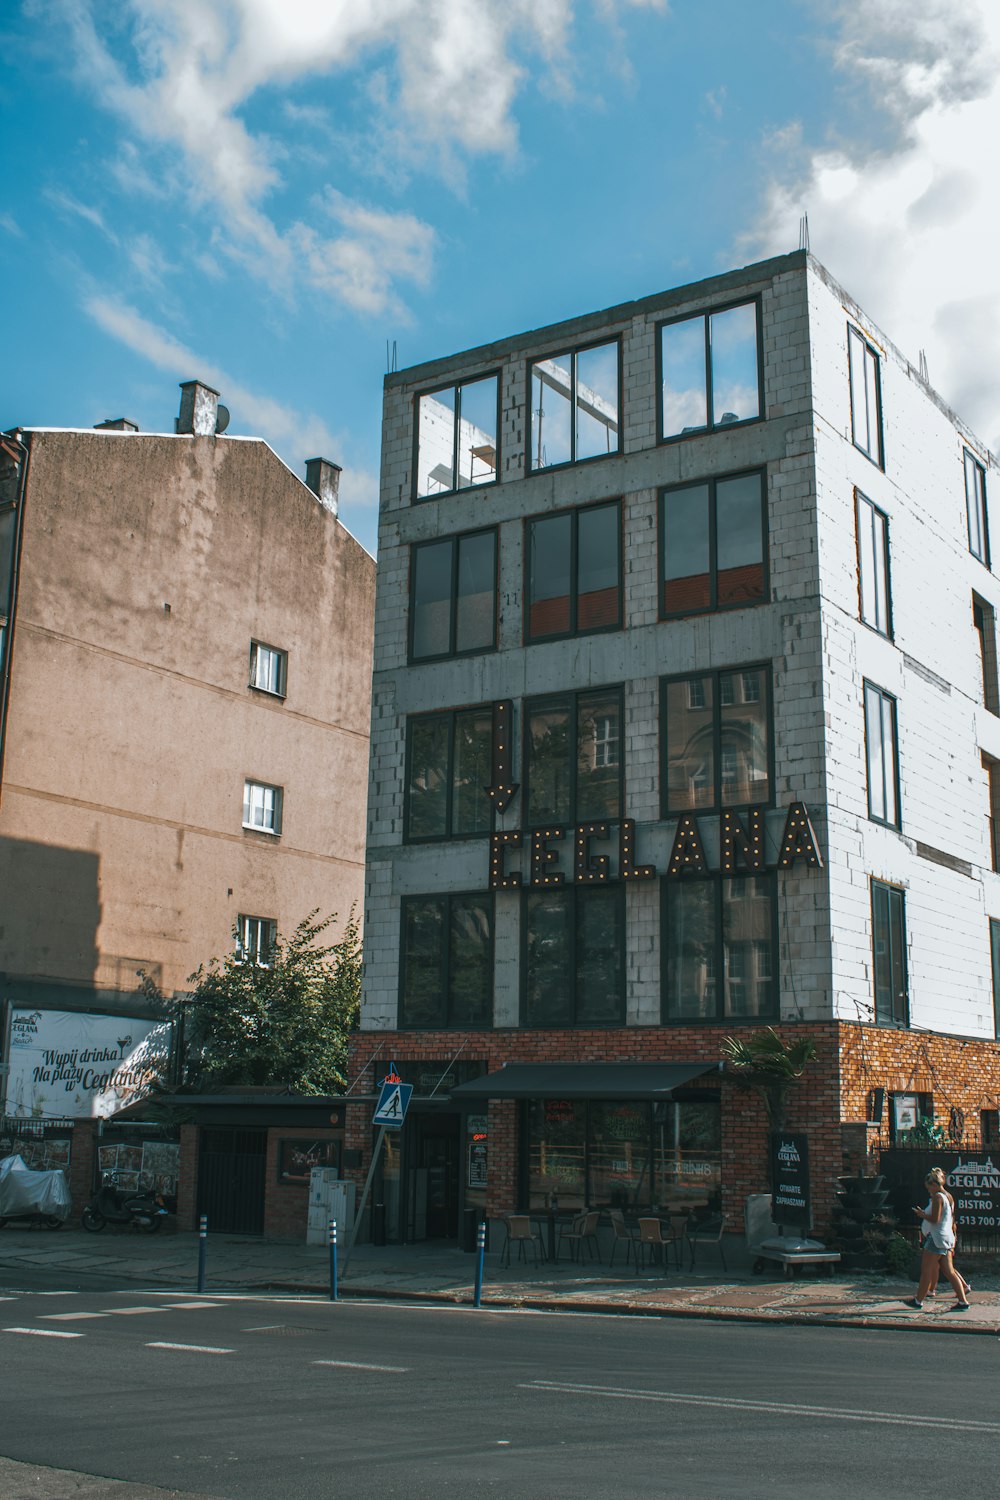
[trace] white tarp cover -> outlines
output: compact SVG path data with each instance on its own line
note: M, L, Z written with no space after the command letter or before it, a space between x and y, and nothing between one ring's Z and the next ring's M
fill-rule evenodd
M160 1074L170 1054L170 1023L122 1016L12 1007L6 1106L6 1114L16 1117L55 1118L87 1116L106 1117L144 1095Z
M18 1154L0 1160L0 1218L32 1213L67 1219L71 1208L71 1197L65 1175L61 1170L35 1171L29 1169Z

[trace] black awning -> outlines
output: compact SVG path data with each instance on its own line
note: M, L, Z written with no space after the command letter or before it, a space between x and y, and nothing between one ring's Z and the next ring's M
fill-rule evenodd
M673 1090L700 1076L718 1072L718 1064L699 1062L678 1063L623 1063L511 1064L450 1090L450 1100L461 1102L494 1099L555 1098L606 1099L638 1099L655 1100L668 1098Z

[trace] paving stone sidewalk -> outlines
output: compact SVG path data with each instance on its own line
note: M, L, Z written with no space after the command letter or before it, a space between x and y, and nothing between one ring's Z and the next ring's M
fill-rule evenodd
M486 1254L482 1306L630 1313L662 1316L811 1323L1000 1335L1000 1276L978 1276L966 1265L974 1284L969 1312L953 1312L950 1287L919 1312L905 1306L914 1284L875 1274L785 1277L769 1272L754 1276L745 1251L727 1249L728 1270L715 1262L688 1269L636 1273L632 1265L566 1262L503 1266L495 1249ZM198 1235L184 1233L149 1236L110 1228L98 1237L68 1227L56 1232L9 1227L0 1231L0 1286L14 1282L19 1269L63 1273L68 1288L93 1276L119 1278L122 1283L187 1291L197 1284ZM357 1246L344 1270L344 1246L340 1249L341 1295L472 1303L476 1256L454 1248L422 1245L377 1247ZM213 1235L207 1241L207 1290L245 1292L267 1290L327 1294L329 1260L327 1247Z

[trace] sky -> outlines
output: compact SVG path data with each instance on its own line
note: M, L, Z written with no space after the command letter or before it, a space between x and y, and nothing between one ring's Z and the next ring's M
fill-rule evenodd
M1000 278L997 274L1000 6L992 0L496 0L9 0L0 10L0 120L6 168L0 214L5 356L0 367L0 426L83 426L125 415L146 431L172 432L181 381L197 377L218 388L232 415L230 432L263 436L296 473L315 455L342 464L341 519L369 551L375 552L382 379L394 355L398 369L798 248L801 214L808 214L811 249L913 362L925 350L931 382L994 451L1000 448Z

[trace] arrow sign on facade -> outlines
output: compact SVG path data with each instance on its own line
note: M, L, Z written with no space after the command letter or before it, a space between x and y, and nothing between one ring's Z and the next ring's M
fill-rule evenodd
M493 705L492 744L492 784L485 788L496 811L503 812L519 789L519 784L512 782L512 754L513 708L512 699L495 701Z

